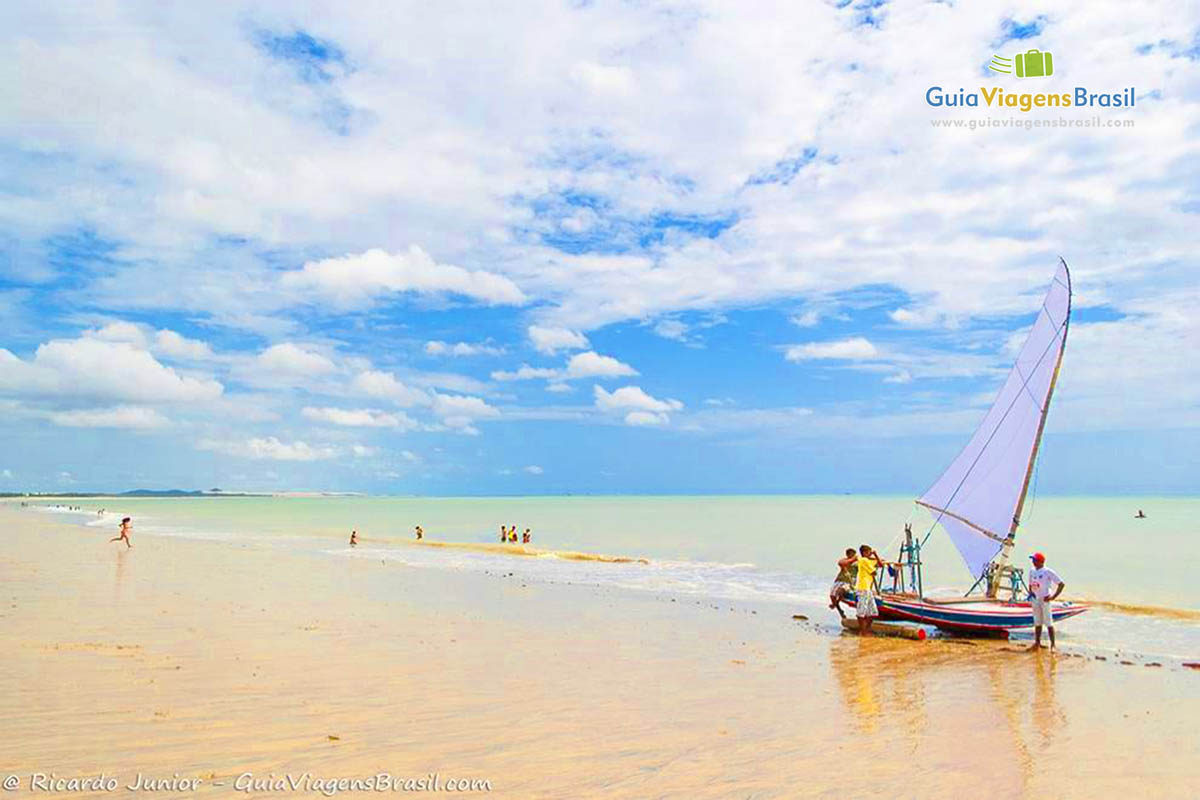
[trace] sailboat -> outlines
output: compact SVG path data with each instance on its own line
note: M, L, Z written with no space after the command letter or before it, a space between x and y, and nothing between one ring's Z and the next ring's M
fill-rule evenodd
M914 502L933 515L933 524L923 538L906 526L897 564L876 574L880 592L877 601L881 619L913 621L963 633L1000 634L1034 627L1022 570L1009 562L1036 464L1051 400L1063 361L1071 312L1071 277L1066 263L1062 258L1033 325L998 396L968 443L934 484ZM939 526L950 537L975 582L964 597L926 597L921 574L921 548ZM1051 605L1055 622L1084 613L1086 605L1062 602Z

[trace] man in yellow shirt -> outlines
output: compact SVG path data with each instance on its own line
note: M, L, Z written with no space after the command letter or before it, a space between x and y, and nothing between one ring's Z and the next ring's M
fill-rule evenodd
M855 587L856 597L856 613L860 635L870 635L870 627L872 622L879 614L874 595L874 576L877 570L884 562L874 549L866 544L862 544L859 550L860 556L857 561L857 575Z

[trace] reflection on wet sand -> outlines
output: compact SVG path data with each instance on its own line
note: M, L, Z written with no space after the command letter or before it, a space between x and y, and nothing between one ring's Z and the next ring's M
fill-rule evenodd
M1005 643L982 641L931 641L922 643L876 638L863 639L849 634L830 640L830 665L855 731L870 738L887 758L911 759L912 766L986 777L991 791L1025 797L1031 789L1040 757L1054 738L1069 734L1069 719L1056 699L1056 682L1065 657L1043 652L1031 655Z

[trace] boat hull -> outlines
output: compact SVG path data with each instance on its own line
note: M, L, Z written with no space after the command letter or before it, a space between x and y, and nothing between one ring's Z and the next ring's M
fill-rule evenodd
M934 626L940 629L961 633L984 635L1013 632L1032 631L1034 627L1032 605L1027 602L1010 602L987 600L972 602L940 603L912 597L885 594L876 598L881 619L912 622ZM1055 624L1087 611L1086 605L1065 602L1052 604L1052 614ZM852 595L847 601L853 603Z

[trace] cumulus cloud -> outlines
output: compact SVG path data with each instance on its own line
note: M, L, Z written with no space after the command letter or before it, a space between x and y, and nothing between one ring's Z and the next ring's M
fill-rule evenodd
M86 337L76 339L51 341L39 346L30 360L24 360L0 347L0 393L21 396L52 396L58 400L76 398L138 403L201 403L219 398L224 386L209 377L183 374L158 362L153 355L132 342Z
M149 350L157 355L176 360L200 361L212 359L214 355L208 343L186 337L170 329L161 329L156 332L151 328L126 321L118 320L84 332L84 336L105 341L127 343L139 349Z
M541 466L535 465L528 465L523 468L523 471L531 475L540 475L544 474L544 470Z
M141 430L164 427L169 424L169 420L159 412L152 408L133 406L119 406L111 408L89 409L55 412L48 415L54 424L67 427L110 428Z
M879 354L875 346L864 337L853 337L842 340L791 345L785 351L785 358L790 361L819 360L860 360L876 358Z
M634 409L655 412L667 412L681 410L684 406L682 402L672 399L664 400L656 399L637 386L627 386L619 388L612 392L607 391L597 384L594 389L596 407L605 411L617 409Z
M599 354L593 351L575 354L568 361L562 377L568 379L595 377L608 378L638 375L634 368L612 357Z
M478 435L480 431L475 424L478 420L498 418L501 412L480 398L471 396L437 394L433 397L433 411L445 427L458 432L471 435Z
M299 377L315 377L325 375L336 371L336 366L331 359L313 350L291 342L283 342L269 347L257 356L255 367L277 375Z
M561 350L574 350L583 349L589 346L587 338L577 331L560 327L545 327L537 325L532 325L526 330L531 343L537 351L547 354L554 354Z
M565 381L583 378L608 378L633 376L639 374L634 368L613 357L599 354L593 351L572 355L562 368L533 367L524 363L515 371L496 370L491 373L492 380L505 381L515 381L537 379L545 379L551 381L552 391L566 391Z
M629 426L659 426L667 424L670 420L669 413L683 409L684 404L678 400L654 398L638 386L624 386L610 393L603 388L597 384L594 388L595 404L600 411L625 411L624 421Z
M367 396L387 400L401 407L428 406L431 402L430 394L424 390L410 386L400 381L391 373L375 370L366 370L357 374L352 381L352 390Z
M301 412L304 417L311 420L340 426L393 428L411 430L417 428L417 423L402 412L388 412L372 409L345 409L329 407L304 407Z
M421 294L446 293L464 296L489 305L520 305L527 301L526 296L510 279L495 273L436 263L424 250L414 245L404 252L390 253L377 248L361 253L306 263L302 269L283 275L282 282L284 287L310 292L341 307L362 307L381 295L409 292Z
M163 329L156 332L152 349L157 353L168 358L197 361L212 359L214 355L209 345L204 342L186 337L174 331Z
M236 457L258 460L297 461L304 462L333 459L340 453L337 448L329 446L314 446L302 441L283 442L272 436L260 438L252 438L244 440L220 440L208 439L202 440L196 445L199 449L212 451Z

